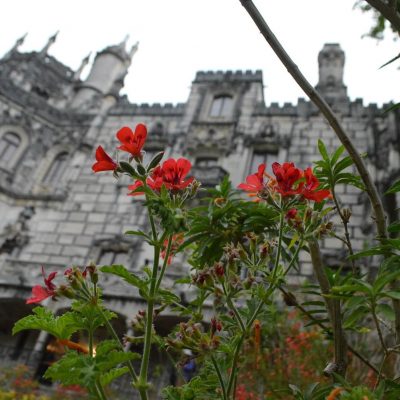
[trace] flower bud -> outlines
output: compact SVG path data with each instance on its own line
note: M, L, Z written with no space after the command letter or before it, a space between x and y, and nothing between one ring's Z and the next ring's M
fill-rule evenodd
M352 214L350 209L346 208L342 210L343 221L344 223L348 223Z

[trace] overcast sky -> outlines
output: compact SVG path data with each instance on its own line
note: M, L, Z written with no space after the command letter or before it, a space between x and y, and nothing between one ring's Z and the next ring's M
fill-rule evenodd
M266 102L297 102L297 97L305 97L272 52L238 0L64 0L15 0L3 2L0 27L0 54L4 54L14 43L17 38L27 32L27 37L20 51L40 50L55 31L60 30L57 41L49 53L75 70L83 57L91 51L93 60L95 52L109 45L119 43L129 33L129 46L139 40L139 51L135 54L123 92L128 94L130 100L136 103L149 102L185 102L188 96L190 84L198 70L230 70L263 69ZM277 36L311 83L315 85L318 79L317 56L324 43L339 42L346 53L346 62L344 80L351 98L363 97L365 103L376 102L380 104L393 100L400 101L398 63L378 71L379 66L399 53L399 42L394 42L390 33L382 44L361 36L367 32L371 24L371 17L353 9L354 0L255 0L256 4Z

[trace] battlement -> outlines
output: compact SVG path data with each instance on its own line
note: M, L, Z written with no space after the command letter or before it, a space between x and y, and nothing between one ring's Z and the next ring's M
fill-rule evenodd
M226 71L218 70L216 71L198 71L195 78L194 83L208 82L223 81L235 81L258 82L262 82L263 78L262 71L260 70L253 71L249 70L244 71L240 70L235 71L229 70Z
M171 103L167 103L163 104L159 103L148 104L150 103L135 104L127 102L121 102L116 105L110 112L111 115L158 115L177 116L181 116L184 112L185 104L179 103L175 105Z

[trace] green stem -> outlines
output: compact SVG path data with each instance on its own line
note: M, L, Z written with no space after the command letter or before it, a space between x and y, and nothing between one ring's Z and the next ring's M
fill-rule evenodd
M245 336L245 332L243 332L236 346L234 355L232 363L231 371L226 392L229 400L229 398L234 385L235 378L237 371L236 365L237 365L238 360L240 352Z
M165 256L162 267L161 271L156 284L155 291L157 293L161 283L166 270L168 264L168 260L170 253L172 245L172 243L173 235L171 234L168 239L168 242Z
M113 338L119 345L120 349L123 351L125 351L124 347L119 338L112 325L107 318L104 313L101 307L97 306L98 311L102 317L109 332ZM130 360L128 360L127 363L128 368L129 372L132 377L134 382L137 382L138 378L136 373Z
M96 390L100 400L107 400L107 397L100 382L99 382L94 386L96 386Z
M283 234L284 216L282 211L281 210L279 225L279 229L278 246L276 258L274 266L272 273L271 284L274 282L276 277L277 271L279 264L281 252Z
M150 224L151 226L154 244L154 256L152 273L150 285L149 296L147 302L146 322L145 331L145 336L143 353L138 382L137 386L142 400L147 400L148 376L148 370L151 348L153 324L153 315L156 291L157 277L159 264L160 248L157 244L157 233L153 216L150 208L148 209Z
M286 276L295 262L300 251L304 242L303 238L301 238L298 246L293 256L293 257L290 262L283 274L283 276Z
M222 285L224 293L226 297L229 308L232 310L235 315L235 316L238 321L241 328L241 331L244 332L246 331L246 328L240 315L236 307L226 289L225 284Z
M227 395L225 386L223 378L221 372L215 359L214 356L211 355L211 360L213 364L215 370L217 374L220 384L224 400L227 400Z

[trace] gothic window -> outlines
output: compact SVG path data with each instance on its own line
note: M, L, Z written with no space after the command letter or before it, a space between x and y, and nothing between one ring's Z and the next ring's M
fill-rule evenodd
M55 157L53 161L45 175L43 181L48 184L54 184L58 182L62 177L65 171L67 165L68 153L66 152L62 152Z
M270 170L273 162L277 161L277 153L276 153L269 151L254 151L253 153L251 162L250 167L250 173L252 173L256 172L259 165L263 163L265 163L266 164L268 169Z
M13 132L7 132L0 138L0 159L3 164L9 163L15 155L17 150L20 145L21 141L20 136Z
M213 117L228 117L231 115L233 104L233 100L232 96L226 95L220 95L222 96L218 96L214 97L210 110L210 116Z

